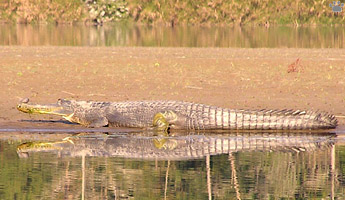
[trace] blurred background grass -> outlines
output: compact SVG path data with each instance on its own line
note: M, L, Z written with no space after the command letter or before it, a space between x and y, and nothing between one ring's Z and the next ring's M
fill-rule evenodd
M135 22L147 24L161 24L173 26L179 24L208 25L259 25L268 26L272 24L287 25L296 25L343 24L345 21L344 11L337 13L333 13L330 4L334 1L316 0L283 0L279 1L271 0L233 0L229 1L215 0L210 1L192 0L165 0L161 1L157 0L0 0L0 22L25 23L64 23L71 24L80 22L94 24L99 24L122 21L127 22Z

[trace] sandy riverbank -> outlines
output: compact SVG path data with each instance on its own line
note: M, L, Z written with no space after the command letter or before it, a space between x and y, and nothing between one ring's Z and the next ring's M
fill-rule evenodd
M29 115L16 111L16 104L22 98L29 97L33 103L54 103L59 98L68 98L82 100L115 101L138 100L181 100L209 104L231 108L258 109L302 109L323 110L339 116L345 116L345 55L345 49L253 49L211 48L150 48L62 47L35 47L1 46L0 51L0 106L0 123L6 123L19 122L23 120L61 120L57 116ZM288 68L297 58L301 59L302 72L287 73ZM65 127L71 124L54 123ZM345 124L345 119L339 119L341 125Z

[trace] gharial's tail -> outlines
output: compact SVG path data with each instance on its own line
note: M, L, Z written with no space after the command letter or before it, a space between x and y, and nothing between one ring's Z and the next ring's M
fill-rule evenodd
M325 128L336 128L337 124L338 126L338 121L334 115L332 114L325 113L319 112L314 112L314 122L316 127Z
M315 111L285 110L281 110L279 111L264 111L264 116L262 122L264 129L303 129L331 129L336 127L338 122L334 115L324 112ZM266 118L268 114L270 117Z
M334 115L323 112L315 111L286 110L236 110L224 109L222 110L218 110L215 113L216 116L221 116L224 118L218 117L212 122L213 126L210 128L219 129L240 129L263 130L297 130L320 129L331 129L337 127L337 120ZM222 120L217 120L220 118Z

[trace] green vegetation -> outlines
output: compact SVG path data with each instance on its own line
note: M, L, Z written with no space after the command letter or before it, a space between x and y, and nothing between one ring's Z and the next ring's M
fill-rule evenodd
M43 23L50 22L63 23L86 22L101 24L106 22L125 21L154 24L162 24L174 26L176 24L196 24L209 25L213 24L222 25L242 25L247 24L268 26L271 24L288 24L297 26L303 24L313 25L320 24L343 24L345 21L345 12L333 13L329 5L333 1L309 0L284 0L280 1L268 0L261 1L255 0L238 0L230 1L214 0L210 1L190 0L166 0L164 1L152 0L52 0L48 1L44 0L0 0L0 20L8 22L29 23Z

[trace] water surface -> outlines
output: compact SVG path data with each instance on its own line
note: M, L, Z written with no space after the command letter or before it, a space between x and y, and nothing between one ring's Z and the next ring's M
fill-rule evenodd
M0 45L21 45L25 46L38 45L61 46L134 46L157 47L225 47L248 48L345 48L345 27L324 26L312 27L271 27L267 28L263 27L209 27L187 26L168 27L164 26L145 26L116 24L104 26L91 26L77 25L73 26L65 25L22 25L0 24Z
M37 133L30 133L34 139L25 140L11 139L2 132L0 146L0 199L307 199L345 199L345 155L344 140L338 138L333 134L324 133L320 134L270 133L241 134L237 133L225 134L201 134L193 135L177 134L171 137L154 136L149 134L127 133L120 134L84 133L77 136L69 135L69 140L63 140L53 133L50 138ZM37 147L37 141L50 141L50 145ZM30 143L22 144L29 141L36 142L36 148L25 148Z

